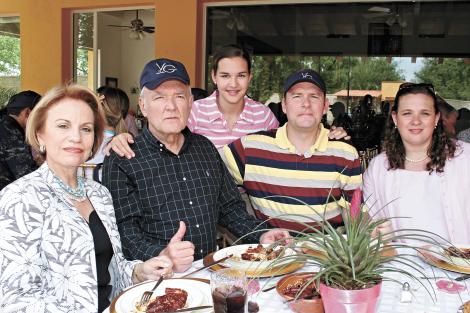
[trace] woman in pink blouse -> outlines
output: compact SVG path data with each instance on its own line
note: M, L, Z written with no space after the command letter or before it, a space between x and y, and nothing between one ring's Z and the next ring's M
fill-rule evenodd
M382 217L395 217L380 230L384 235L391 230L408 229L412 228L430 231L453 243L470 243L470 229L468 225L470 218L470 157L470 145L450 138L444 130L436 104L436 97L433 86L429 84L421 84L405 83L400 86L387 124L383 152L372 160L364 176L364 195L372 214Z

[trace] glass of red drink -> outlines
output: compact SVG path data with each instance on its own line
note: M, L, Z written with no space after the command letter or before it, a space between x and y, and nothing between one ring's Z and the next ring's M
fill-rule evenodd
M214 307L214 313L246 313L247 297L247 279L245 273L234 269L222 269L211 273L211 288Z

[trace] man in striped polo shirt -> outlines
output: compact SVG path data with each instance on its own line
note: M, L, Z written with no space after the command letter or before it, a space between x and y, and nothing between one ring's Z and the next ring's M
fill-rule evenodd
M341 224L340 207L346 207L353 190L362 184L361 166L357 152L353 146L343 141L330 140L328 136L329 130L323 128L321 121L322 115L328 111L329 103L326 97L326 84L318 73L308 68L294 73L287 78L284 84L284 92L282 107L289 121L277 130L265 131L243 137L224 147L224 160L236 182L245 188L250 197L257 216L263 219L268 219L271 226L299 230L306 228L302 223L314 224L324 212L328 220L334 224Z

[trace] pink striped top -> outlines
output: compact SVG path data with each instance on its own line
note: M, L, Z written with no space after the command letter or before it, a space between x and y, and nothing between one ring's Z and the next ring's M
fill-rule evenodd
M278 128L279 124L276 118L270 109L262 103L255 101L246 96L244 97L245 105L239 119L235 124L232 130L228 129L227 121L224 118L217 105L217 90L208 97L194 102L188 121L188 128L193 132L207 137L218 149L246 135L260 131Z

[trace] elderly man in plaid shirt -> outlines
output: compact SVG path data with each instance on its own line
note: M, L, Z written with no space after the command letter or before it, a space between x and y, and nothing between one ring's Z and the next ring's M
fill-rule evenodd
M114 153L105 159L103 173L103 184L108 187L112 195L124 253L128 258L146 260L156 255L166 255L172 259L175 271L184 271L190 267L194 258L201 258L216 249L216 227L218 223L227 228L238 237L248 234L261 222L247 214L244 203L235 184L213 144L205 137L192 133L186 126L192 103L189 77L183 64L169 59L158 59L147 63L142 73L140 83L142 92L139 101L139 105L143 114L148 120L148 125L131 146L135 154L132 160ZM245 236L243 241L267 243L289 237L288 232L279 230L271 230L262 234L258 232Z

